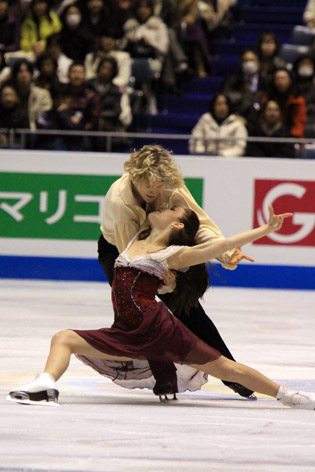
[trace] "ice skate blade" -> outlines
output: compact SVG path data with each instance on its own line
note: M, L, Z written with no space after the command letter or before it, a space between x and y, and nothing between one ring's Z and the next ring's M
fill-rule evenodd
M161 403L167 403L171 401L175 401L178 400L175 393L173 394L173 398L168 398L167 394L161 394L159 395L159 399Z
M58 402L54 401L49 401L45 400L39 401L34 401L26 398L24 399L20 399L12 397L9 394L6 398L6 400L16 403L21 404L28 405L47 406L54 407L58 407L60 406Z

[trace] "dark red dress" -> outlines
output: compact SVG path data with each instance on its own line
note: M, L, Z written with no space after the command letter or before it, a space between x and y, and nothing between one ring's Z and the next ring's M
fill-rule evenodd
M104 328L96 330L74 330L97 350L107 354L140 360L140 362L121 362L101 360L84 356L76 356L81 360L95 369L100 373L109 377L114 380L136 379L147 378L152 375L146 360L171 361L180 364L197 364L201 365L220 357L220 352L202 341L174 316L163 302L157 301L156 295L162 283L162 274L167 268L166 259L182 248L178 246L172 246L157 253L148 254L130 259L127 251L132 241L127 248L117 259L115 265L115 272L112 290L112 299L115 315L115 320L111 328ZM195 377L191 372L190 377ZM185 388L190 388L188 383Z

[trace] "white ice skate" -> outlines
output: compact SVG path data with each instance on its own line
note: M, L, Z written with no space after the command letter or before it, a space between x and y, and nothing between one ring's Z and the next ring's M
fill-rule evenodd
M18 389L11 391L7 397L7 400L22 404L31 404L49 406L59 406L58 401L59 392L56 386L55 380L53 376L47 373L40 373L35 379L35 380L24 386Z
M306 392L289 390L281 386L276 397L278 401L284 405L292 408L310 410L315 410L315 393Z

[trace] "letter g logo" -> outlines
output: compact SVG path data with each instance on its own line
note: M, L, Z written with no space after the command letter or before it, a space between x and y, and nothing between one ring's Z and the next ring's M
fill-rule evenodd
M269 213L268 209L268 205L272 205L277 198L287 195L296 197L298 199L302 198L307 190L303 185L296 183L281 183L272 188L266 193L261 206L262 210L258 209L257 212L257 218L259 225L265 224L268 220ZM288 234L272 233L267 236L277 243L288 244L296 243L304 239L311 234L315 227L315 213L311 213L295 212L292 218L292 224L301 226L298 231L292 234ZM286 211L290 211L289 207Z

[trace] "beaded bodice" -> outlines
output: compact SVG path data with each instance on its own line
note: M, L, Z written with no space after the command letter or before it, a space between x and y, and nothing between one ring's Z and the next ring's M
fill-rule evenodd
M180 246L171 246L157 252L144 254L131 258L128 252L128 250L135 238L128 244L126 249L120 254L116 260L114 268L115 271L112 289L112 299L115 312L115 325L119 325L125 329L132 329L139 324L142 318L142 313L151 306L157 303L155 297L163 282L163 273L168 269L167 258L183 248Z

